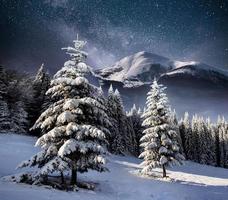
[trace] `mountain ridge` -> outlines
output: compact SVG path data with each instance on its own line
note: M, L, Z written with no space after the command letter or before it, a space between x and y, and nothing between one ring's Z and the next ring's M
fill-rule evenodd
M107 67L102 69L99 69L94 72L106 80L123 82L126 87L136 87L143 84L147 84L152 82L155 77L159 79L165 76L172 76L176 75L181 76L181 74L188 74L193 76L197 76L211 81L217 80L218 78L212 78L209 76L217 76L220 78L222 77L228 81L228 72L212 66L202 63L194 61L184 61L172 60L168 58L155 54L150 53L148 52L142 51L123 58L118 61L113 65L111 67Z
M140 52L135 56L128 56L111 66L103 69L96 70L94 74L95 74L97 81L97 85L101 85L106 95L110 84L120 91L126 110L130 109L134 103L143 108L145 104L147 94L150 89L151 82L155 79L153 78L156 77L159 83L167 87L166 92L169 98L171 106L176 109L177 113L182 115L186 110L191 114L198 113L207 116L211 116L224 115L224 110L227 110L228 104L228 73L220 69L199 62L193 61L186 62L180 61L173 61L167 58L162 57L162 62L159 63L159 59L154 59L154 54L144 52ZM141 62L134 62L134 68L138 70L124 74L123 72L129 71L129 64L124 71L124 64L127 59L134 60L135 58L139 58ZM146 55L152 56L152 58L146 59L140 57ZM139 70L140 67L146 71ZM156 58L161 58L157 55L155 55ZM147 61L154 61L151 63ZM132 62L127 62L128 64Z

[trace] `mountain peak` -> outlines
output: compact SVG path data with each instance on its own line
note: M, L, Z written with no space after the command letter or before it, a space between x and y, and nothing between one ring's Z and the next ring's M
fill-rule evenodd
M214 67L199 62L193 61L178 61L180 60L173 61L165 57L155 54L144 51L141 51L136 53L129 56L123 58L110 67L99 70L96 72L102 77L114 81L123 82L125 87L135 87L147 83L151 83L155 77L159 78L191 76L196 78L200 78L212 81L219 79L227 79L228 73Z
M126 80L130 80L137 79L142 81L146 81L145 79L141 80L138 75L146 74L146 73L151 75L149 76L158 76L167 71L167 69L171 66L169 65L170 61L168 58L154 54L145 51L141 51L132 55L125 57L119 61L114 64L113 66L99 70L98 71L99 74L104 77L111 80L119 81L123 82Z

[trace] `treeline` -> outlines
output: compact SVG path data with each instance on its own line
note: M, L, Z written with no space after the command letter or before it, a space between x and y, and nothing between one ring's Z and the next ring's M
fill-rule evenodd
M189 113L185 113L184 118L180 120L179 125L180 134L182 139L182 143L186 159L188 159L199 163L228 168L228 125L227 121L225 121L224 117L218 117L217 123L211 123L209 118L205 119L202 117L194 115L190 121Z
M181 139L180 143L182 146L182 150L187 160L191 160L198 163L221 167L228 168L228 123L224 117L218 116L218 119L216 123L211 122L210 118L204 118L197 115L193 115L191 119L189 115L186 111L183 118L178 121L175 112L172 112L172 117L173 123L178 125L179 130L178 131ZM139 154L141 150L139 146L143 128L141 124L142 124L142 119L141 117L142 113L140 108L137 110L135 104L129 113L128 112L128 117L133 123L136 139L135 138L136 144L137 154Z
M28 133L36 135L40 134L36 131L37 132L31 131L29 133L29 128L33 125L36 120L41 113L43 108L45 105L47 98L45 95L50 83L50 78L48 74L44 71L43 64L38 71L37 75L34 77L32 77L27 74L23 73L19 73L14 70L10 70L0 66L0 132L10 133Z
M40 136L42 132L38 129L30 129L43 111L48 108L51 98L45 94L49 87L50 83L50 76L44 69L43 64L38 71L35 77L32 77L27 74L20 74L16 71L4 69L1 65L0 69L0 132L23 133ZM191 120L187 112L184 117L178 122L175 112L172 112L172 116L173 124L176 124L180 138L181 149L185 155L186 159L194 161L199 163L228 168L228 124L223 117L218 117L217 123L212 123L209 118L205 119L199 116L194 115ZM117 154L131 154L137 156L139 156L142 150L140 147L140 140L143 136L142 115L144 111L134 105L128 112L125 111L120 93L117 89L113 89L112 84L108 91L108 95L105 97L101 87L100 90L101 96L106 106L109 119L112 124L109 130L112 134L108 137L109 145L109 152Z
M53 77L51 82L42 65L34 79L14 77L9 79L10 73L2 69L1 74L3 78L1 82L1 131L24 132L31 126L30 133L39 136L36 145L41 147L40 152L20 164L18 168L37 166L36 171L23 173L19 178L19 182L33 184L49 184L60 189L75 190L79 185L77 177L78 172L82 173L92 169L101 172L108 170L104 165L106 161L105 156L110 152L116 154L131 154L143 159L141 174L150 174L155 167L163 167L163 177L166 177L166 167L183 163L185 153L186 158L200 163L227 167L227 122L221 118L216 125L212 124L209 119L205 120L201 117L193 116L191 124L187 113L179 123L176 114L171 109L168 98L164 92L165 88L154 80L146 99L146 107L143 112L134 105L130 112L125 111L120 93L111 84L106 97L101 89L89 82L88 75L92 73L91 68L84 62L88 54L82 50L87 41L81 41L77 38L74 42L74 47L63 48L70 57L70 60L66 61L63 66ZM53 173L60 174L61 184L53 182L48 176ZM66 178L66 171L71 171L70 183ZM11 83L17 89L12 88ZM13 110L16 105L17 110Z

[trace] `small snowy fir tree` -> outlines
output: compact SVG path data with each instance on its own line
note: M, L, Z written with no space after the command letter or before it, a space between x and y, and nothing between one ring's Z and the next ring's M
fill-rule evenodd
M126 126L124 122L125 122L123 107L122 99L121 99L119 91L116 89L113 95L115 108L116 108L115 113L115 119L117 122L117 124L118 130L113 142L115 151L115 153L120 154L124 154L126 151L126 144L125 135L127 134L125 130L126 130Z
M172 125L172 129L177 133L177 139L180 149L180 153L183 154L184 154L183 145L183 141L182 141L180 132L178 123L176 111L174 110L172 111L171 109L170 121Z
M144 120L142 125L146 128L143 132L144 136L140 139L143 150L139 157L145 159L142 163L143 168L141 172L143 174L150 174L153 168L158 167L163 167L163 177L166 177L166 167L178 164L181 164L184 159L183 155L179 153L180 148L177 141L177 137L178 137L177 133L173 130L170 118L170 107L168 103L168 99L164 92L165 88L161 85L158 84L156 80L154 80L151 89L148 93L147 102L146 101L147 106L146 110L143 115Z
M207 118L205 122L206 135L207 145L208 143L207 154L208 154L207 159L208 157L207 161L207 164L210 165L214 166L216 165L216 161L215 146L215 137L213 129L213 124L211 122L210 118Z
M198 124L197 129L198 127L197 133L198 131L199 139L199 163L203 164L207 164L208 160L209 153L208 151L208 147L209 149L207 138L208 140L208 133L206 127L206 125L203 118L201 117L200 117L197 122Z
M29 78L24 74L17 74L16 72L12 72L12 77L9 77L7 81L8 81L7 86L7 93L6 97L8 105L10 112L10 132L15 133L27 133L29 127L27 107L27 103L28 103L31 96L31 90ZM8 76L10 76L11 72L8 72Z
M124 151L127 153L135 154L136 150L135 132L134 131L132 121L127 119L126 112L125 114L122 98L117 88L114 93L116 106L117 110L117 119L119 127L119 131L120 135L119 134L120 142L123 144L120 146L124 145Z
M226 122L224 117L220 117L219 115L216 129L216 154L217 166L224 167L228 167L227 158L228 160L228 126L227 122Z
M140 146L140 140L142 136L142 125L141 110L140 108L137 110L135 103L129 112L128 115L128 119L131 120L135 134L136 150L136 154L138 157L141 151Z
M190 141L191 141L192 151L192 156L191 154L192 159L190 160L192 160L199 163L200 162L199 153L199 119L198 115L194 114L196 115L193 115L192 120L191 127L192 125L192 137Z
M11 116L11 125L12 127L11 131L15 133L27 133L28 129L28 114L26 110L25 111L25 106L23 101L18 101L13 104L11 108L11 112L13 113Z
M19 167L34 166L38 166L39 169L35 175L38 178L47 177L48 174L56 171L61 173L63 178L63 172L67 170L71 170L71 185L77 185L77 171L81 172L85 172L91 169L101 172L107 170L103 165L105 162L106 147L107 143L106 136L109 132L103 125L107 127L110 123L107 115L105 111L105 105L100 104L103 101L98 101L99 89L89 83L85 76L91 69L82 61L87 57L87 53L82 50L86 42L78 40L78 37L74 42L74 47L63 48L71 57L71 59L65 63L63 68L56 73L53 80L51 81L50 88L47 93L52 99L52 103L47 110L44 111L36 122L33 128L40 128L43 135L36 141L36 146L41 146L42 151L35 155L27 161L23 162Z
M50 99L45 94L47 91L49 87L50 83L50 79L49 75L44 69L44 64L42 64L39 69L32 84L33 93L32 98L29 104L29 115L28 117L30 121L30 125L33 125L43 111L48 108L48 104L51 103L47 100ZM32 129L30 130L31 134L39 136L41 134L39 129L33 130Z
M110 129L111 134L109 138L109 144L110 142L109 148L110 152L115 153L122 153L124 147L117 148L116 140L120 140L119 135L119 129L117 113L117 107L116 105L114 92L113 87L111 84L108 91L107 106L108 112L107 112L112 125ZM114 140L115 142L115 143L113 142Z
M117 154L122 154L128 153L135 154L136 150L135 131L134 133L133 125L131 120L128 120L127 116L124 110L122 99L120 94L117 88L114 92L112 85L111 84L108 93L107 106L109 118L112 123L111 131L110 131L112 134L110 138L110 149L112 153Z
M117 154L124 154L125 150L125 144L123 128L123 123L124 119L123 112L123 106L122 101L119 94L118 90L115 90L114 92L112 85L110 85L110 87L108 91L108 97L107 101L108 113L110 120L112 124L111 130L112 136L111 134L110 148L112 153Z
M192 160L193 158L193 154L192 131L189 116L188 112L185 112L184 114L184 118L182 119L181 120L179 124L179 128L182 141L183 147L183 148L185 155L186 159L188 159Z

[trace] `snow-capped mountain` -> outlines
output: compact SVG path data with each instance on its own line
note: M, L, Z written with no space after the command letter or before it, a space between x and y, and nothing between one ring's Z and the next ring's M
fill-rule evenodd
M202 63L192 62L186 65L179 66L174 64L177 62L174 62L173 69L161 75L159 80L163 82L164 80L173 79L177 80L180 79L186 83L193 84L197 81L201 81L208 82L208 84L223 84L227 85L228 83L228 73L219 69L210 66Z
M146 95L150 88L150 84L156 76L159 82L168 87L166 92L170 100L171 105L180 113L187 111L191 113L212 114L210 115L224 114L224 109L228 107L228 73L219 69L199 62L191 61L187 62L179 61L173 61L170 59L154 54L146 52L140 52L124 58L114 64L113 66L98 70L95 73L100 83L102 83L104 91L106 92L111 84L121 92L126 109L128 109L135 103L142 107L145 105Z
M146 84L151 83L155 77L159 79L164 79L176 77L189 77L206 80L219 83L224 80L228 80L228 73L217 68L201 63L193 61L186 62L180 61L173 61L165 57L143 51L126 57L115 63L113 66L101 69L96 71L96 73L107 80L118 81L124 83L124 87L137 87Z
M150 82L155 78L153 77L158 77L169 70L171 66L171 61L167 58L154 54L143 51L142 51L124 58L114 64L113 66L109 67L99 70L97 70L97 73L102 76L102 77L110 80L123 82L128 81L135 81Z

